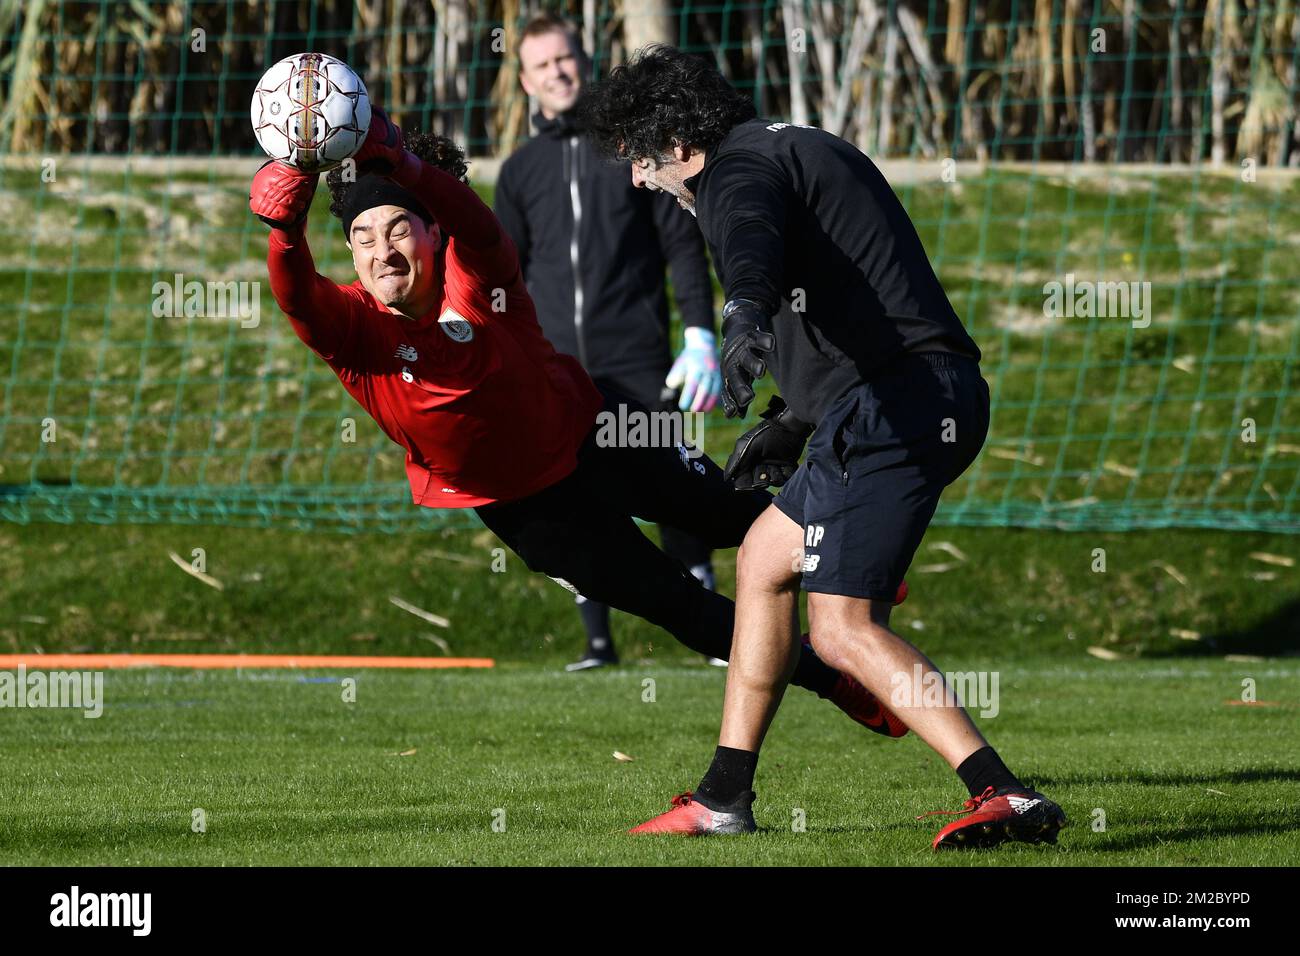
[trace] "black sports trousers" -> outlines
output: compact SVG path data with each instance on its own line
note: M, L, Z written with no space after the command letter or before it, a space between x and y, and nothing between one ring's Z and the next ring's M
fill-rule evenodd
M665 401L665 381L669 368L651 367L626 371L616 376L595 379L596 386L606 394L630 396L652 411L666 411L676 415L686 414L677 409L675 392L671 401ZM710 563L711 550L705 542L690 532L671 525L660 525L660 546L671 557L690 567Z
M728 659L734 618L734 601L706 589L683 564L662 552L638 527L634 518L689 531L712 549L737 547L758 515L772 502L765 491L737 492L724 480L720 467L702 453L690 458L678 447L629 447L597 443L598 427L593 427L579 452L577 468L564 479L526 498L477 507L481 520L522 559L528 568L555 578L587 598L654 622L699 654ZM647 412L642 404L603 385L604 411L617 414L619 404L627 404L629 411Z

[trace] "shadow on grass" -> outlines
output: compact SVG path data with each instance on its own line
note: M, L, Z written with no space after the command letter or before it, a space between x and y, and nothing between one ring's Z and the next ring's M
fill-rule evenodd
M1139 832L1098 834L1097 845L1079 848L1098 852L1119 853L1149 847L1237 837L1291 834L1300 826L1300 814L1293 813L1280 819L1270 821L1228 822L1211 816L1194 825L1172 825L1166 828L1158 820L1144 821L1145 827L1160 827L1161 833L1150 829Z
M1057 786L1097 785L1101 784L1157 786L1182 786L1204 784L1239 784L1287 781L1300 781L1300 768L1253 768L1240 770L1212 770L1203 772L1138 770L1104 773L1064 774L1054 776L1046 775L1032 775L1033 785L1039 789Z
M1234 654L1275 657L1300 654L1300 599L1292 599L1253 625L1231 630L1207 634L1198 642L1180 642L1180 646L1165 656L1182 657Z
M481 814L462 810L444 815L433 826L425 804L372 812L328 812L309 805L301 808L251 811L223 808L213 813L214 829L201 838L220 850L273 850L283 844L319 840L389 837L426 842L445 831L471 833L482 830ZM30 854L24 859L40 859L51 852L93 851L138 854L152 851L187 852L197 838L190 829L191 810L181 807L169 812L152 809L128 810L128 818L108 817L98 811L84 814L82 822L16 817L10 819L9 831L0 838L0 856Z

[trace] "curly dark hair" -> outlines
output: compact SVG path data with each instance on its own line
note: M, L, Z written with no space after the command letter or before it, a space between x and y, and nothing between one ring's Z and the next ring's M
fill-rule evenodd
M450 138L417 131L403 131L403 144L406 149L421 159L445 171L463 183L469 185L468 168L464 151ZM343 167L337 167L327 174L326 181L331 197L329 211L336 218L342 220L346 193L352 183L343 181Z
M667 45L655 44L642 48L630 62L611 71L608 77L591 85L576 105L578 122L598 152L611 159L634 160L665 155L676 142L710 152L735 126L757 116L753 101L730 85L724 77L706 61Z

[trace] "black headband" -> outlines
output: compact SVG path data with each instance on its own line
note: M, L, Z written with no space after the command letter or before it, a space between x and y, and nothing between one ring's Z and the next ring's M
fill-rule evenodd
M401 207L420 216L429 225L435 220L415 196L385 176L368 174L359 178L346 192L343 200L342 225L345 236L350 242L350 230L355 218L365 211L379 206L390 205Z

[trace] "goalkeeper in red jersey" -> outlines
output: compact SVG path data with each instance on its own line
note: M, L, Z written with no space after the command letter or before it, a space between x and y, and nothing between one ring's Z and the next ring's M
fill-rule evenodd
M350 184L337 172L330 175L331 211L340 219L359 279L345 287L317 274L305 234L306 218L319 178L273 160L254 176L249 208L271 227L267 260L272 292L300 339L331 367L350 394L406 452L406 470L415 503L428 507L473 509L526 564L581 594L658 624L697 653L728 658L736 609L732 601L705 588L684 566L665 555L637 528L634 518L692 530L713 548L735 547L772 499L766 491L735 492L714 462L692 449L598 441L598 413L645 409L624 395L598 390L575 359L557 353L541 333L512 242L466 182L464 155L449 139L427 135L407 137L376 109L366 142L355 158L359 176ZM907 732L903 725L858 683L827 666L805 645L792 682L830 700L857 722L889 737Z

